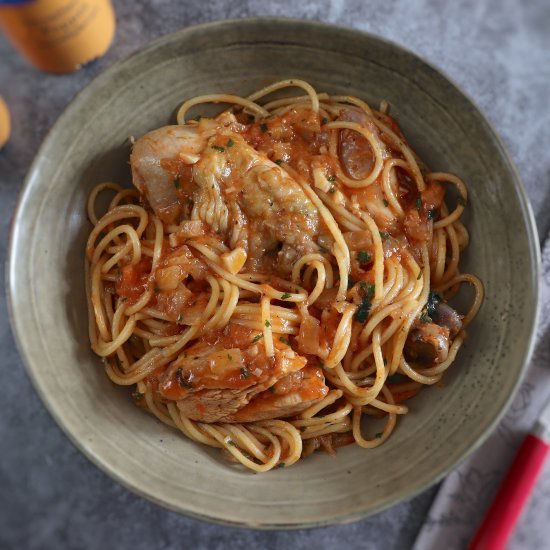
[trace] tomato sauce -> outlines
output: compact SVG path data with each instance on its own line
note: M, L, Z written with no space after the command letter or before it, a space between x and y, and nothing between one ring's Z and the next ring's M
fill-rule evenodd
M117 294L135 301L145 292L149 283L152 263L150 258L146 257L140 260L137 264L130 264L122 266L120 276L115 285L115 289Z

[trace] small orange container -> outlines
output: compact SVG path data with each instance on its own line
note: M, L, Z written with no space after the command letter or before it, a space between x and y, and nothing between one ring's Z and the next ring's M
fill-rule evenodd
M35 66L45 71L55 73L68 73L76 70L86 63L103 55L109 47L113 38L116 25L114 13L110 0L8 0L0 4L0 28L16 48Z
M8 108L1 96L0 98L0 150L5 144L9 138L11 129L10 116Z

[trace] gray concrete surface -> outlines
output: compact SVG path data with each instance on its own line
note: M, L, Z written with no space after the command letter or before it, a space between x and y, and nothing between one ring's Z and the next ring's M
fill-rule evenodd
M327 0L295 2L200 0L114 0L118 22L115 44L104 58L76 73L61 77L42 74L25 63L0 36L0 92L9 104L13 120L12 140L0 154L0 260L5 263L10 218L27 169L44 135L71 98L102 70L130 54L151 39L184 26L216 19L262 15L274 15L321 20L366 30L391 39L415 51L444 71L474 99L505 141L522 176L536 215L540 234L545 236L550 226L550 114L549 103L550 75L550 3L546 0L473 0L465 1L411 0ZM268 548L382 548L386 550L410 548L434 496L435 488L369 519L349 525L309 531L283 532L258 532L213 526L168 512L128 492L89 463L62 434L40 402L25 373L9 327L5 293L0 294L0 366L2 394L0 401L0 548L49 549L69 549ZM4 269L0 273L0 284L4 289Z

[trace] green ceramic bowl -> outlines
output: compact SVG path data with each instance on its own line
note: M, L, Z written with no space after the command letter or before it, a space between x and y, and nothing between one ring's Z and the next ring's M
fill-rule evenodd
M412 496L440 479L485 439L510 402L529 358L537 312L538 244L533 220L524 190L502 143L472 102L439 72L413 54L376 36L317 23L277 19L251 19L216 23L185 29L160 39L127 60L113 66L80 93L51 130L29 172L15 216L10 253L9 282L13 328L30 375L41 398L66 434L92 461L126 487L166 507L200 518L236 525L266 528L306 527L351 521L373 513ZM104 374L100 360L89 349L83 268L84 245L89 228L85 213L86 198L94 184L107 179L129 183L127 138L174 121L174 109L185 99L198 94L223 91L246 94L269 82L288 77L305 78L320 91L355 94L377 105L382 98L389 101L414 149L435 169L456 172L468 183L471 198L466 221L472 237L461 268L477 274L486 286L486 300L469 333L469 337L441 388L428 388L411 402L411 413L402 419L390 440L380 448L368 451L352 446L339 450L336 458L320 453L288 469L257 476L224 462L219 454L189 441L132 405L125 389L113 385Z

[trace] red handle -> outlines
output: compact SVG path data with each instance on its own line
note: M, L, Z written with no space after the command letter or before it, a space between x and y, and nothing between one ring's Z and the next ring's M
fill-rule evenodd
M550 449L550 444L530 433L524 440L479 529L470 544L469 550L503 550L509 538L512 533L527 500L530 495L543 466L546 457Z

